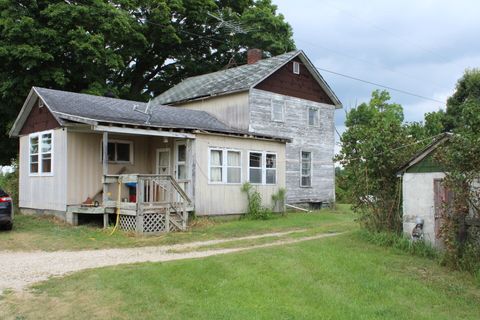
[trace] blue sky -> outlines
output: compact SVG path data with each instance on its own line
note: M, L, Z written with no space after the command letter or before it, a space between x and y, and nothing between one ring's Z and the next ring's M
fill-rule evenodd
M453 93L456 82L462 75L466 68L480 67L480 1L449 1L439 0L405 1L299 0L272 0L278 7L278 11L283 14L292 27L297 48L303 49L316 66L411 92L437 100L444 101ZM345 110L363 102L368 101L371 93L377 87L327 73L320 72L343 103L345 109L336 111L336 126L341 133L344 129ZM441 103L422 99L398 93L391 92L392 101L403 105L406 121L422 121L424 113L446 107Z

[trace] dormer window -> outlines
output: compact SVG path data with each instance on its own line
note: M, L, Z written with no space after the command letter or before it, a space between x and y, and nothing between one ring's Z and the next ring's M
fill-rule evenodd
M293 63L293 73L298 75L299 73L300 75L300 63L295 61Z

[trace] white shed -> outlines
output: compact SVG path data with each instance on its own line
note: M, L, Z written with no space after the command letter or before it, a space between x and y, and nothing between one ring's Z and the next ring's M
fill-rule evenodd
M443 209L443 205L448 199L449 195L448 191L443 185L443 180L445 176L445 172L435 159L434 155L437 151L439 146L449 139L451 134L445 133L413 157L401 168L397 174L402 180L403 222L403 232L410 237L418 221L423 221L423 237L425 241L437 247L443 246L438 236L441 224L441 212Z

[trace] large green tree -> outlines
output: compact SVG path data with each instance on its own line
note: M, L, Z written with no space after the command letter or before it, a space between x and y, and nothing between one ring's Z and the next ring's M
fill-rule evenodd
M445 244L446 254L446 261L450 264L476 273L480 276L480 221L480 128L480 69L467 70L463 77L458 81L455 92L448 100L446 115L453 132L450 142L437 154L437 158L444 166L447 174L444 183L452 192L452 201L448 209L444 211L444 222L441 234Z
M245 0L239 1L217 0L9 0L0 0L0 151L0 164L6 164L17 153L16 141L7 139L6 134L31 86L41 86L79 92L102 94L110 91L122 98L145 101L186 77L218 70L226 65L233 58L240 64L244 58L244 49L251 47L264 49L267 54L275 55L294 49L291 28L270 0ZM231 29L219 26L219 21L208 13L243 26L247 33L233 33Z
M415 144L416 138L411 133L418 131L413 129L411 125L403 124L404 117L402 108L399 104L391 103L389 92L377 90L373 92L370 102L362 104L348 112L346 120L347 129L341 137L342 149L337 159L343 167L342 183L346 186L353 204L354 210L359 214L360 222L373 231L393 231L398 233L401 229L400 192L400 180L395 176L398 169L419 146Z

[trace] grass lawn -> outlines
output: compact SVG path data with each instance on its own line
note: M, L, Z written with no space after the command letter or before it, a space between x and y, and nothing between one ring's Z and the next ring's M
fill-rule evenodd
M194 260L187 260L164 263L146 263L85 271L37 285L31 293L18 294L8 293L0 302L0 318L27 319L253 319L480 319L480 288L469 275L450 271L437 265L434 261L405 254L395 250L379 247L366 242L354 231L339 236L276 247Z
M99 249L103 248L145 246L177 243L249 235L258 233L290 230L307 228L312 232L326 232L350 230L355 227L352 216L347 205L339 205L336 210L323 210L312 213L291 213L286 216L264 221L241 220L223 221L201 218L194 220L188 232L171 233L159 236L149 237L142 237L134 236L121 232L117 232L110 237L111 229L103 230L97 227L85 226L72 226L57 222L51 218L16 215L14 225L14 230L10 232L0 231L0 250L45 250L49 251L62 250Z

